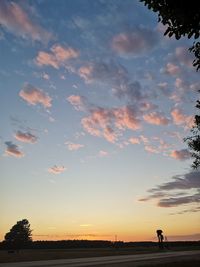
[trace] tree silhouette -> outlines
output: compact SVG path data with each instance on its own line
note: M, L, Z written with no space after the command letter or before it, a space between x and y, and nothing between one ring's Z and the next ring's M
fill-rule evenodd
M158 12L158 21L167 26L167 28L164 34L170 37L174 35L177 40L184 36L188 38L194 37L195 39L199 38L200 34L200 8L199 1L195 0L186 1L176 0L178 1L172 0L140 0L140 2L144 2L145 6L154 11L154 12ZM193 46L189 50L194 53L195 59L193 62L193 66L196 67L197 71L200 69L200 41L194 42Z
M196 115L194 121L194 125L191 131L193 135L189 137L185 138L185 142L187 142L188 146L191 151L191 154L194 159L192 166L192 167L196 169L197 168L200 166L200 115ZM199 110L200 108L200 102L198 99L196 106Z
M4 241L7 247L13 249L18 249L26 247L30 242L32 242L31 234L32 230L30 229L30 225L27 219L22 219L24 220L19 221L11 228L9 232L5 234L5 239Z

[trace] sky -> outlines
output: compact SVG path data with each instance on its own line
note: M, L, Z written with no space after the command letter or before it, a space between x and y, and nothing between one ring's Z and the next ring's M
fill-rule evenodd
M0 215L0 240L4 240L4 236L17 221L27 218L30 222L34 240L92 239L115 240L115 234L118 240L131 241L156 240L155 230L162 229L168 240L200 240L200 172L191 168L192 161L190 152L182 138L189 136L195 111L195 105L200 87L199 74L192 65L193 57L188 51L193 41L183 38L178 41L173 38L164 37L165 27L157 22L157 15L150 11L137 0L80 0L70 1L58 0L12 1L0 0L0 110L1 114L0 151L1 178L0 183Z

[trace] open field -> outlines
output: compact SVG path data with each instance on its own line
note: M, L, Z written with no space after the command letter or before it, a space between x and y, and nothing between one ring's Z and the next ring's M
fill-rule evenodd
M63 259L39 261L20 262L4 263L0 263L0 267L50 267L48 266L55 267L86 267L90 266L95 267L101 266L108 267L143 267L147 266L152 267L164 267L173 266L178 267L182 266L185 267L194 266L198 266L200 262L200 253L198 250L194 251L174 251L170 252L168 251L152 253L144 253L128 255L103 256L99 257L76 258L72 259Z
M130 255L149 253L154 253L159 252L157 246L146 248L148 247L140 247L118 248L119 249L111 248L97 248L75 249L30 249L22 250L18 253L9 254L7 251L0 251L0 263L11 262L36 261L43 260L69 259L79 258L98 257L107 256ZM195 246L193 247L184 247L174 248L170 250L164 250L163 253L173 251L196 250L200 248Z

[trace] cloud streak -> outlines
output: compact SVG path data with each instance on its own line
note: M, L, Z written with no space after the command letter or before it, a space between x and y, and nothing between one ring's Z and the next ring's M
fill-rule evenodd
M47 31L31 18L29 14L18 4L10 1L9 1L4 0L0 1L0 24L8 31L25 39L29 39L30 38L34 41L47 42L52 38L52 34Z
M32 133L28 132L17 131L16 135L15 133L15 138L19 141L27 143L32 143L32 144L36 143L38 138L34 135Z
M157 204L157 206L162 207L175 207L187 204L191 204L198 203L200 200L200 171L194 171L181 175L177 175L172 177L172 181L167 182L148 190L149 195L146 197L140 199L140 201L148 201L152 199L158 199Z
M183 161L186 160L191 159L191 153L187 150L189 149L183 149L181 150L176 150L172 151L170 155L171 157L176 159L179 160Z
M21 151L20 151L18 146L10 141L6 141L8 142L5 142L5 144L7 147L5 151L7 155L15 157L20 158L24 156L24 153Z
M47 170L49 171L47 172L54 174L60 174L62 173L67 169L63 166L59 166L55 165Z
M79 150L80 149L84 147L84 145L82 144L69 142L65 142L66 146L67 144L68 150L73 151Z

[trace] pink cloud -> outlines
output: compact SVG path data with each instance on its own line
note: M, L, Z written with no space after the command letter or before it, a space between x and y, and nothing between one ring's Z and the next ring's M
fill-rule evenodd
M188 128L192 128L192 127L194 123L194 118L193 116L189 116L185 115L181 109L179 108L174 108L173 110L172 108L171 115L173 119L174 124L179 125L183 125Z
M176 65L172 63L167 63L166 68L165 66L164 72L170 75L178 75L176 74L180 73L180 68Z
M40 51L37 56L36 61L37 65L41 66L45 65L47 66L51 66L57 69L59 68L59 63L56 59L53 54L50 54L46 52Z
M34 135L28 132L25 132L17 131L16 135L15 133L15 138L18 140L22 142L28 143L32 143L32 144L37 142L37 137Z
M189 89L190 86L188 82L183 80L179 78L178 77L175 81L175 84L176 88L185 90Z
M148 29L140 28L142 29L136 29L128 32L124 32L119 34L115 36L114 37L112 41L112 48L118 53L124 55L128 54L139 55L137 54L151 49L155 46L158 40L157 36L155 32Z
M172 151L170 155L171 157L176 159L179 160L184 161L182 160L187 160L191 158L191 154L187 149L183 149L181 150L176 150Z
M78 150L81 148L85 147L83 146L85 145L76 143L69 142L64 143L67 145L68 149L69 150L73 151Z
M140 137L141 141L145 144L148 144L149 143L149 139L146 137L142 135L140 135Z
M18 146L10 141L6 141L8 142L5 142L5 144L7 147L5 151L7 155L12 156L19 158L23 157L24 155L24 153L20 151Z
M84 110L86 108L87 102L85 97L78 95L72 95L68 97L67 96L67 101L77 110Z
M49 80L50 78L50 76L46 73L45 72L42 76L45 80Z
M52 46L49 53L48 52L40 51L39 52L36 58L36 64L40 66L46 65L47 66L51 66L57 69L62 66L63 66L65 62L71 59L76 58L79 56L79 51L71 47L67 46L65 46L65 47L58 44L57 44L53 46Z
M25 84L24 88L19 92L20 97L30 104L33 105L40 104L44 106L46 108L50 108L52 104L51 105L52 98L48 96L48 94L44 92L40 89L36 88L33 86L29 84Z
M90 110L91 114L89 116L82 119L82 124L85 130L92 135L100 137L101 136L102 136L108 141L113 143L116 141L120 131L122 131L126 129L135 130L139 129L141 127L140 122L135 111L132 107L128 106L125 106L125 107L109 109L103 108L97 108Z
M145 147L144 147L147 152L151 153L155 153L155 154L159 153L159 150L154 147L150 145L145 145Z
M90 83L92 80L92 75L93 67L90 65L86 66L82 66L81 69L80 67L78 72L80 77L84 79L86 83Z
M169 119L164 116L161 112L154 112L147 114L143 116L144 119L147 123L157 125L168 125L170 121L169 120Z
M19 4L13 2L1 0L0 3L0 24L7 30L13 33L14 34L26 39L30 38L34 41L48 42L51 38L52 34L48 32L38 24L34 21L33 21L30 16ZM31 8L29 8L29 11L31 11Z
M131 137L129 140L130 143L133 144L140 144L140 139L135 137Z
M99 156L102 157L104 157L108 156L108 152L103 150L100 150L99 152Z
M54 174L58 174L62 173L67 169L63 166L59 166L55 165L47 170L49 171L47 172Z

